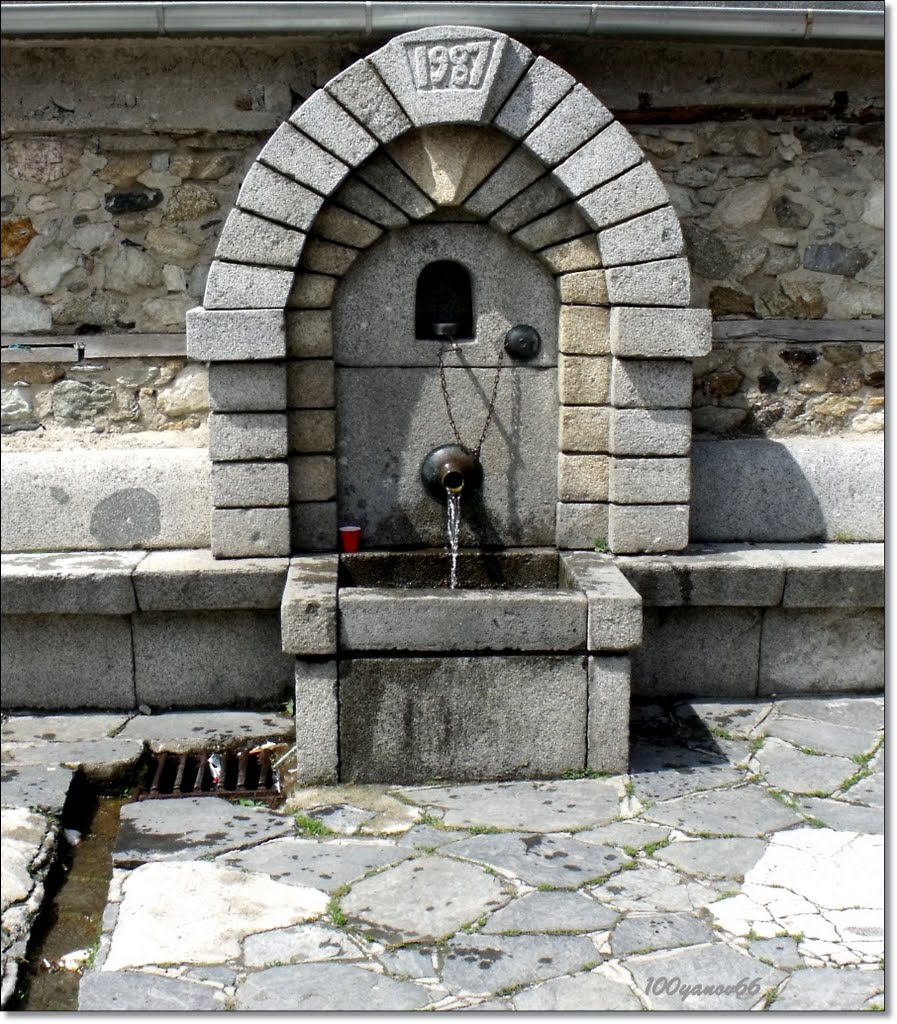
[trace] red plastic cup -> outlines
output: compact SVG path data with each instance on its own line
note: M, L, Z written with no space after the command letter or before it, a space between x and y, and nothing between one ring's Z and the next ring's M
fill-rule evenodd
M350 525L339 527L339 533L341 550L345 553L357 552L360 546L361 530L359 526Z

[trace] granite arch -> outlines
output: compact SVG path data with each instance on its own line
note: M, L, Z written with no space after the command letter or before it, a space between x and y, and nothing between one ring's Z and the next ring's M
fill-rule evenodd
M276 130L247 174L210 269L203 306L188 313L188 353L210 364L213 553L221 558L333 549L336 535L335 460L325 444L335 431L332 346L328 322L334 292L356 259L390 229L438 217L446 208L501 232L542 261L556 281L560 303L557 546L590 549L598 537L617 553L682 549L688 542L691 359L710 350L710 311L690 308L689 274L679 223L662 182L628 132L592 94L562 69L501 32L446 25L398 36L327 83ZM302 430L323 436L304 452ZM315 395L310 405L293 404L301 391ZM289 455L306 471L290 473ZM578 386L591 373L591 392Z

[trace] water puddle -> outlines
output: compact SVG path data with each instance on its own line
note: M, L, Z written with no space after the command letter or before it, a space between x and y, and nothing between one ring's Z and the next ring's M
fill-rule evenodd
M97 948L112 872L112 851L118 833L120 808L127 801L120 797L96 797L86 783L75 796L74 810L69 812L72 796L63 816L63 826L82 832L81 841L73 847L60 838L61 852L47 879L44 907L33 932L27 959L20 974L20 995L11 1009L33 1011L73 1011L77 1009L79 983L81 975L78 965L85 966Z

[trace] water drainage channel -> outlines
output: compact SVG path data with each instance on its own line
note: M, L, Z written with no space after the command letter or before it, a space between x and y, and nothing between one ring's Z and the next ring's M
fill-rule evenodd
M33 930L16 997L9 1009L40 1012L77 1010L80 978L97 948L113 870L113 853L119 832L121 807L132 800L210 796L261 801L273 806L284 799L276 760L289 745L269 743L250 751L183 753L161 752L153 756L143 776L150 784L131 796L100 796L85 777L76 775L63 810L58 856L46 880L44 903Z

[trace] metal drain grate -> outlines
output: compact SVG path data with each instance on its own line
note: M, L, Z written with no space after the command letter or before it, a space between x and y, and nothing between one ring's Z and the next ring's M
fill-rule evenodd
M187 754L163 752L154 755L151 767L152 780L149 789L138 793L137 800L186 797L215 796L235 799L244 798L276 803L281 799L281 786L279 773L272 763L272 750L263 750L256 752L245 751L233 753L201 752Z

